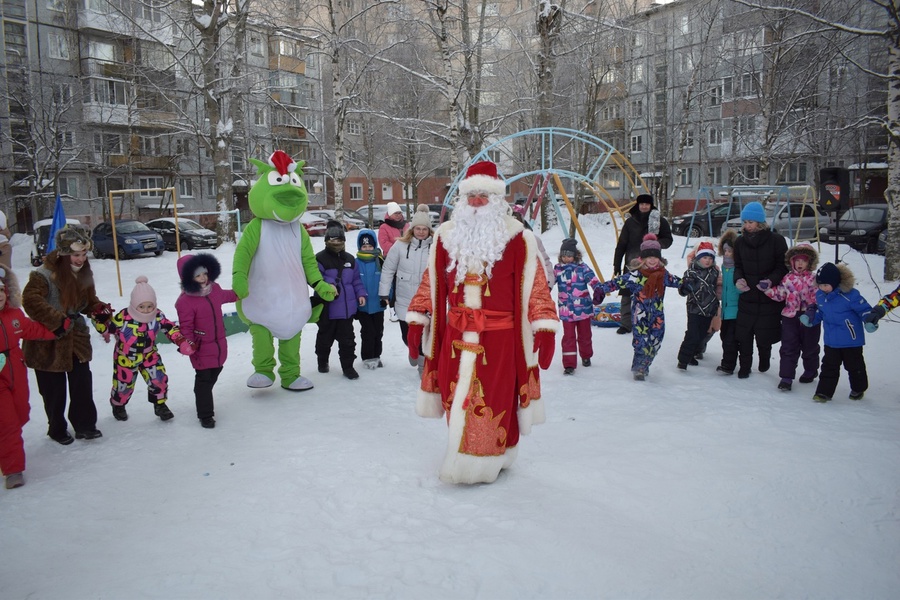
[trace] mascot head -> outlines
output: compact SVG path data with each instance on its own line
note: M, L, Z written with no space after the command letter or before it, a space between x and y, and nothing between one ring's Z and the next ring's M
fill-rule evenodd
M293 222L300 218L307 208L308 196L302 178L303 161L296 162L282 150L277 150L269 157L268 164L255 159L250 159L251 164L257 167L257 179L249 191L249 207L257 218L284 222Z

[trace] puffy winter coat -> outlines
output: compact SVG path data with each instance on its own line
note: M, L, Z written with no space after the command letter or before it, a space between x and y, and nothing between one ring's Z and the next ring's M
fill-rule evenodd
M697 259L693 259L690 266L686 271L682 280L683 284L679 289L680 294L687 297L686 305L688 313L710 317L717 316L719 303L717 288L720 275L719 270L714 264L708 268L704 268L698 263Z
M367 297L367 291L361 280L359 268L354 257L345 251L338 253L325 249L315 255L324 280L337 288L337 295L333 301L327 303L327 317L331 319L345 319L352 318L359 308L358 297Z
M386 257L392 247L405 232L409 228L409 224L404 219L399 221L386 220L379 226L378 235L378 243Z
M733 320L737 318L738 312L738 306L740 293L735 286L734 271L734 267L722 267L722 275L721 318L724 320Z
M824 344L833 348L857 347L865 345L865 338L862 317L871 310L871 306L854 287L855 279L852 273L845 265L841 264L837 266L841 274L841 281L838 287L827 294L820 290L816 291L817 312L810 322L811 326L823 322L824 336Z
M640 212L637 204L629 210L629 218L625 220L614 253L614 272L619 274L622 270L622 259L625 259L626 270L631 260L640 256L640 248L644 235L651 232L657 235L657 240L662 249L669 248L674 241L668 221L661 216L656 206L651 206L651 211L644 213Z
M784 237L767 229L751 233L744 233L735 240L734 251L734 282L744 278L750 289L740 294L737 321L737 337L755 335L760 344L771 344L781 340L781 312L784 303L774 301L756 287L761 280L768 279L774 287L779 285L786 274L785 256L787 245Z
M412 237L409 242L399 241L392 247L384 262L379 290L379 296L385 297L389 295L392 283L396 277L395 296L395 309L399 319L405 321L406 313L409 305L418 288L428 264L429 255L433 237L429 236L423 240Z
M785 303L781 313L784 317L794 317L804 313L807 307L817 303L816 295L818 291L815 272L808 270L803 272L790 271L783 279L780 284L767 290L766 295L776 301Z
M195 353L189 357L193 368L197 370L215 368L223 366L227 358L228 349L222 309L223 304L238 301L238 295L231 290L223 290L215 280L220 276L221 268L215 257L210 254L201 253L196 255L183 255L178 262L178 269L183 291L176 301L175 305L182 335L195 345ZM193 274L200 265L206 267L210 283L209 292L204 295L198 283L193 280Z
M356 256L357 264L359 268L360 276L367 293L367 301L365 306L359 308L360 312L374 314L385 310L379 299L379 288L384 260L376 241L375 251L371 253L365 253L360 250ZM368 234L375 240L375 233L368 229L362 229L357 237L357 244L359 249L359 240L364 234Z
M591 269L583 262L574 262L566 264L557 264L554 268L555 281L558 287L558 311L560 319L565 322L582 320L591 318L593 314L592 290L600 284L599 280Z
M23 354L20 348L20 340L54 340L54 334L42 325L27 318L21 309L12 307L8 302L0 312L0 353L6 355L6 362L0 371L0 403L11 403L13 411L9 410L9 406L4 407L2 415L11 415L14 411L18 422L5 424L11 426L20 427L29 421L29 386L27 372Z

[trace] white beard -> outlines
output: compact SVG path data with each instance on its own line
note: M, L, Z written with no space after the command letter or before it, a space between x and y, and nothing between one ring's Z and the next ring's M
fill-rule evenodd
M511 238L511 234L507 227L505 217L509 212L509 208L502 196L491 196L488 204L482 207L471 207L462 196L457 201L452 216L455 227L442 236L444 245L450 258L450 262L447 268L448 273L458 267L454 283L461 283L467 274L479 275L486 274L490 277L493 264L500 259L506 246Z

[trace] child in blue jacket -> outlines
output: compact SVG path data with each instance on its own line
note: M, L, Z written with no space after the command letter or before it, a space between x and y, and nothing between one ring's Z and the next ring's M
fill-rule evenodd
M854 287L855 279L848 267L843 264L824 263L816 273L816 281L819 289L816 293L816 305L810 306L799 319L807 328L823 322L825 348L817 390L813 398L817 402L826 402L832 399L839 379L841 364L847 370L851 389L850 400L861 400L868 387L868 379L863 354L863 347L865 343L863 317L871 311L871 306Z
M600 283L594 272L582 260L581 252L577 248L577 241L571 238L563 239L559 256L559 263L554 266L555 281L558 288L558 312L563 325L562 356L564 374L570 375L574 374L579 353L585 367L590 366L593 353L591 323L593 312L592 292Z
M387 305L387 301L383 300L379 302L374 301L378 296L378 292L384 259L378 245L377 236L373 230L364 229L359 232L357 239L358 252L356 258L362 282L366 290L368 298L374 299L360 306L356 316L361 326L361 357L367 369L374 369L383 366L381 359L384 324L384 315Z
M356 356L356 341L353 320L359 308L367 304L367 292L362 282L358 265L354 257L345 251L345 235L343 225L336 221L328 221L325 236L325 249L315 255L324 281L334 286L337 291L336 297L325 306L318 321L318 330L315 347L319 373L326 373L330 370L329 357L334 341L338 342L339 358L344 376L351 380L358 379L359 375L353 366Z

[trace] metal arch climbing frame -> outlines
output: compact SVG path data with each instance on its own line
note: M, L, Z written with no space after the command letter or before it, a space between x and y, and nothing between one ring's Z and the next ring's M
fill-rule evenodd
M533 225L552 180L555 193L549 195L560 224L564 223L564 214L568 214L578 233L598 276L603 278L562 182L561 177L572 179L590 191L610 215L617 241L619 234L619 226L615 214L624 221L625 212L631 208L637 195L648 192L638 172L627 158L606 141L584 132L572 129L551 127L525 130L501 139L487 146L471 159L468 164L483 160L489 160L492 152L507 150L513 140L520 138L537 137L541 151L539 164L537 168L521 172L504 178L507 184L526 178L534 178L525 207L525 216ZM604 184L603 174L605 169L614 169L622 174L629 188L629 202L620 205ZM584 173L573 171L571 165L573 155L583 155L583 151L597 154ZM457 195L458 185L466 172L463 168L450 185L444 201L445 208L452 208L453 201ZM568 156L556 156L562 149L569 149ZM585 146L581 152L575 152L574 144ZM497 167L502 168L503 160ZM563 213L562 205L567 208Z

